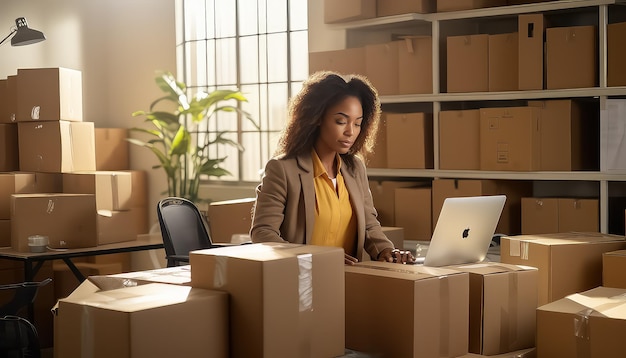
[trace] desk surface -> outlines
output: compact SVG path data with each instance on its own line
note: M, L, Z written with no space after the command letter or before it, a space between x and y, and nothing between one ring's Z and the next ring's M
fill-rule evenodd
M43 261L53 259L57 259L109 254L147 250L163 248L163 243L160 237L151 236L145 239L139 239L131 241L102 245L93 247L53 250L49 250L43 253L23 252L19 252L9 247L0 248L0 258L22 261Z

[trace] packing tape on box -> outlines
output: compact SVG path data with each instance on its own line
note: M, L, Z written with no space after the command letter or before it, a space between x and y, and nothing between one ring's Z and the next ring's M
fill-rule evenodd
M227 263L228 257L224 256L215 256L215 263L213 279L214 281L213 286L216 288L221 288L227 284Z
M298 285L299 307L298 331L299 347L300 357L306 357L311 356L311 347L312 327L314 323L312 315L313 307L313 262L312 253L297 255L298 269Z
M593 313L594 309L585 309L578 312L574 317L574 334L576 338L576 358L587 358L591 356L590 350L589 329L589 316Z

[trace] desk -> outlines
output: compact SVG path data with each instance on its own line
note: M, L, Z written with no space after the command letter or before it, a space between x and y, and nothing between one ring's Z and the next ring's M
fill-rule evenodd
M24 266L24 281L33 281L36 274L44 262L54 260L63 260L80 282L85 280L84 276L72 262L72 258L130 252L158 249L163 248L163 243L161 237L149 237L149 238L111 244L102 245L94 247L67 249L56 251L49 251L41 253L23 252L16 251L11 248L0 248L0 259L5 259L17 261L22 261Z

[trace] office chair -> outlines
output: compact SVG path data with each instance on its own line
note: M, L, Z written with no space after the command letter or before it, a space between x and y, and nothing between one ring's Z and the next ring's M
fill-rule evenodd
M159 201L157 205L157 214L161 230L166 255L167 267L171 267L189 263L189 252L195 250L226 246L212 243L208 229L208 225L200 213L196 205L187 199L176 197L169 197Z
M7 302L0 305L0 357L30 357L37 358L41 356L38 334L36 329L32 323L19 315L23 309L33 304L39 288L46 285L52 281L51 277L39 282L25 282L16 284L0 285L0 292L8 291L14 291L11 299Z

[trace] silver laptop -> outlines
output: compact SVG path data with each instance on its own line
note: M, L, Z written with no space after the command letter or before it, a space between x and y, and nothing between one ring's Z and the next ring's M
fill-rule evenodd
M416 264L423 264L427 266L443 266L479 262L484 260L486 256L506 200L506 196L502 195L492 196L460 197L445 199L425 257L417 259Z

